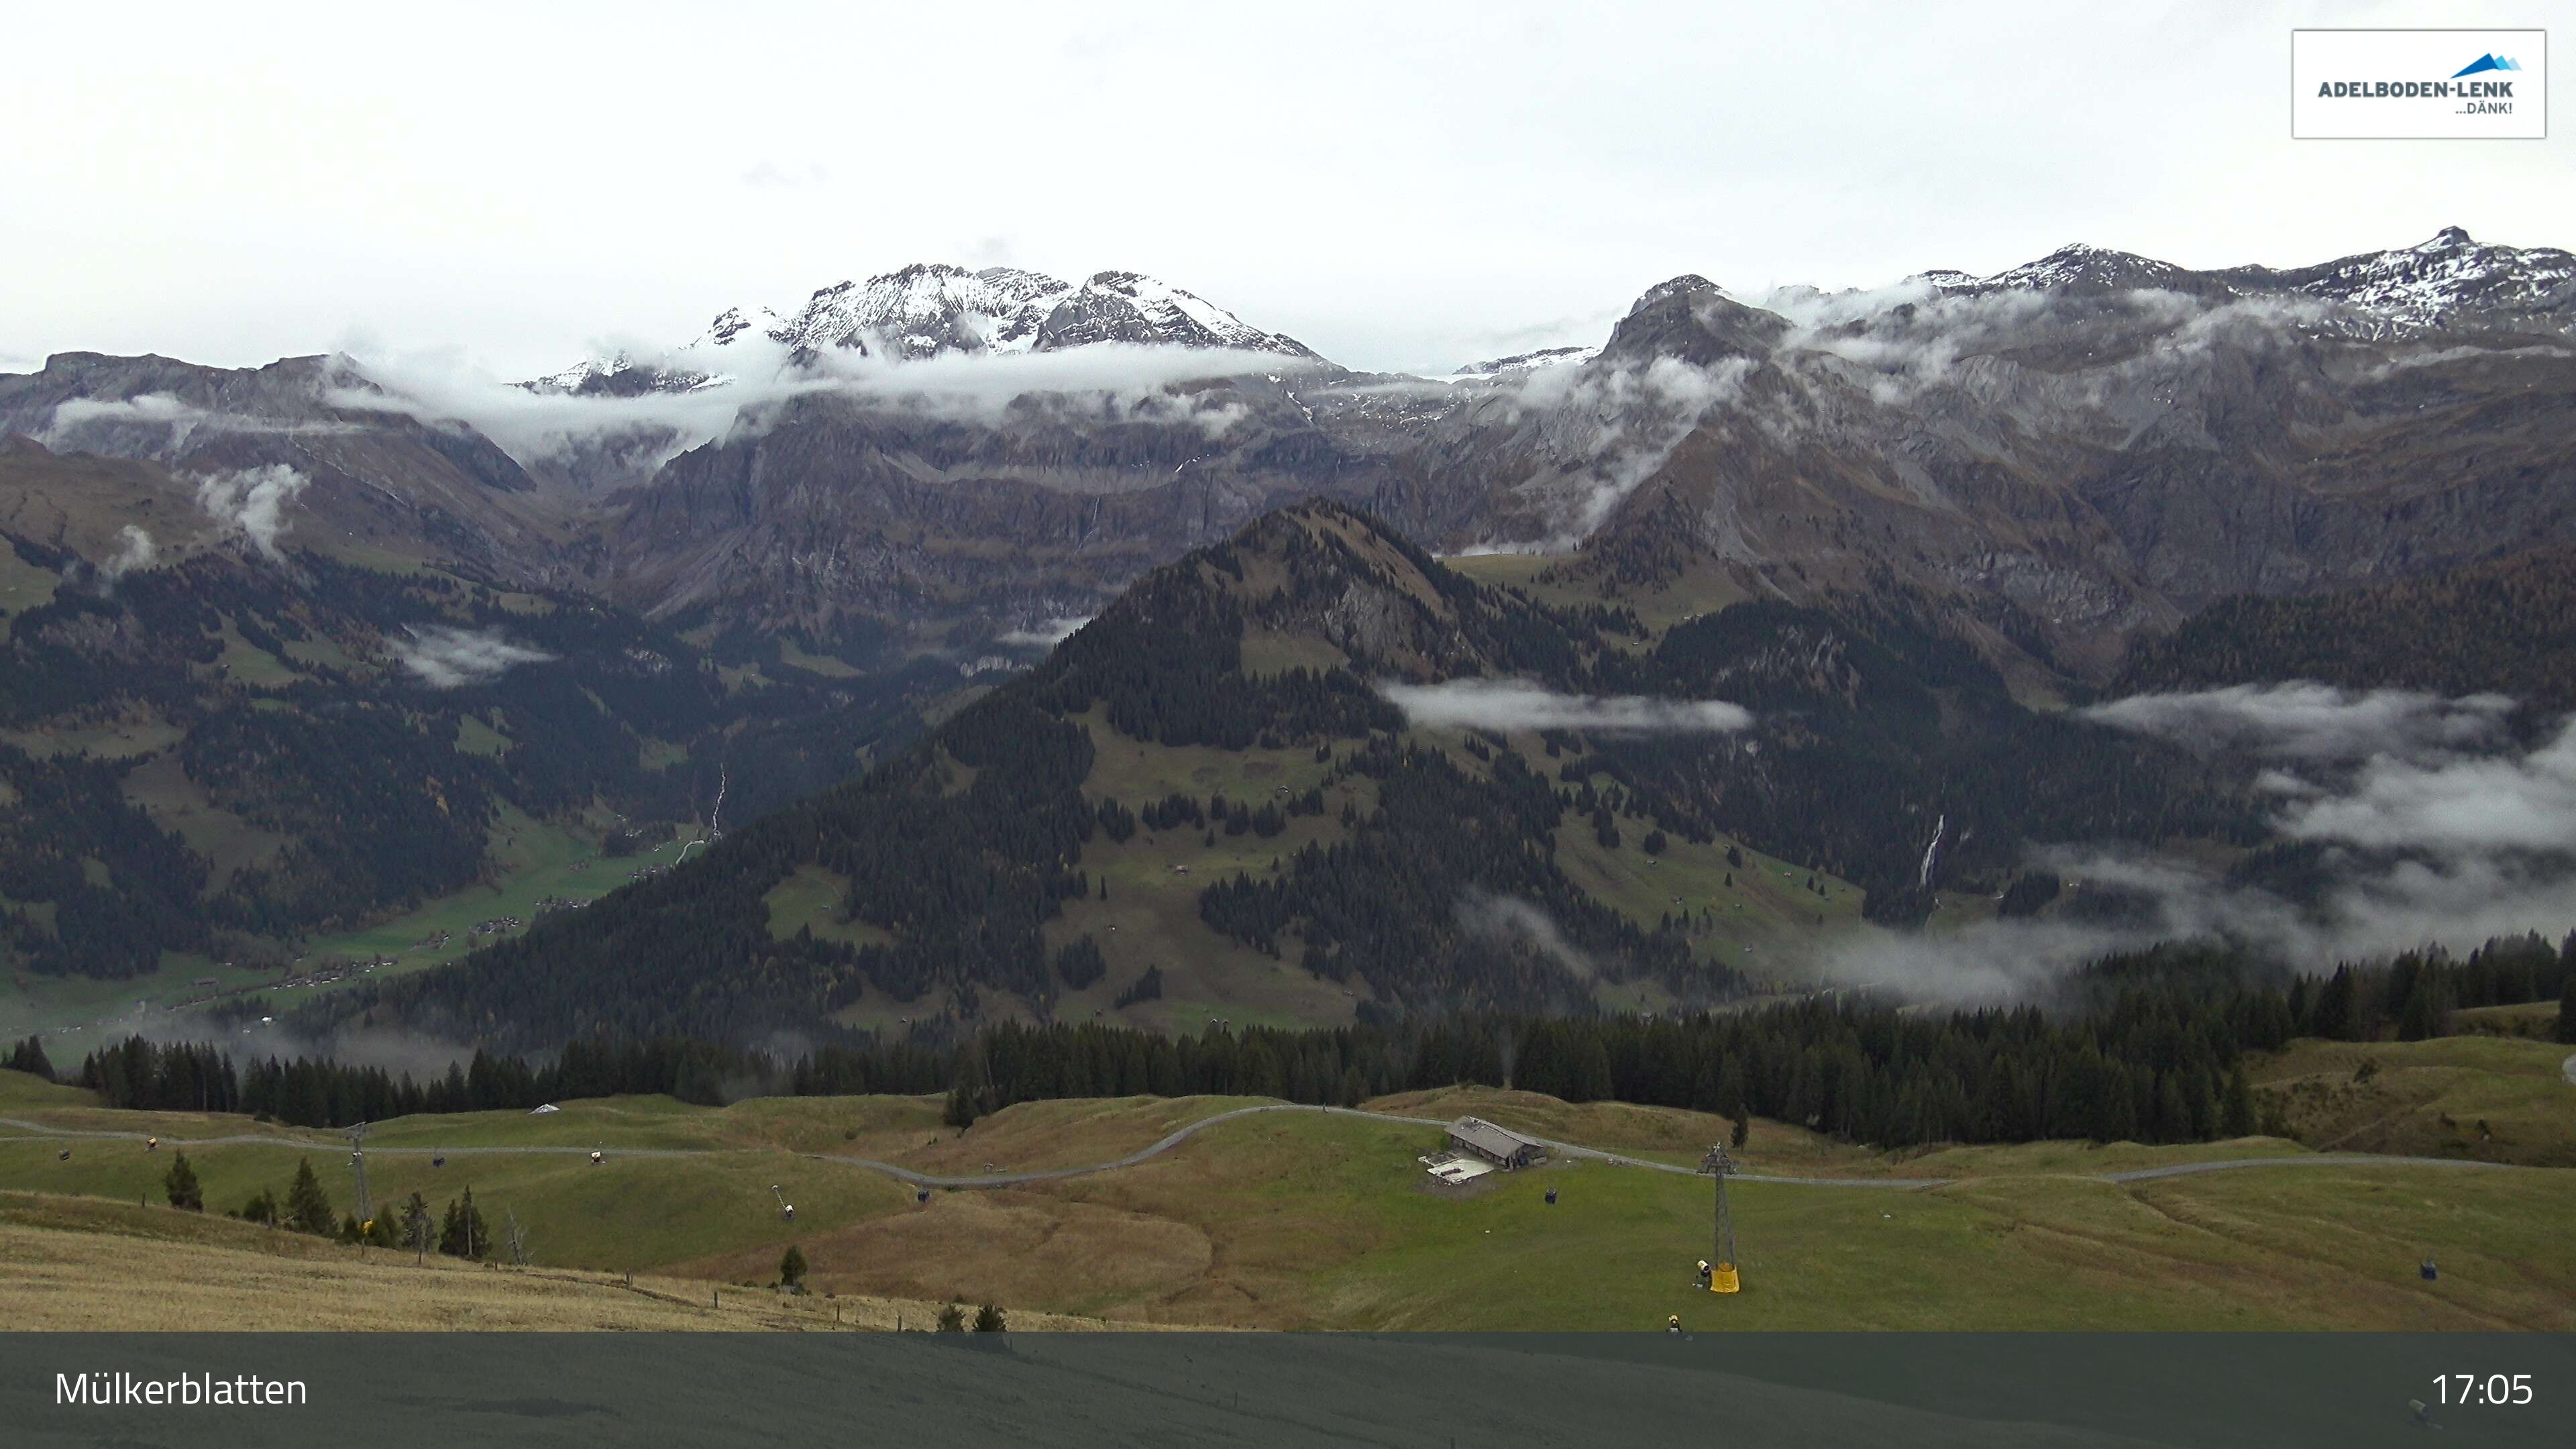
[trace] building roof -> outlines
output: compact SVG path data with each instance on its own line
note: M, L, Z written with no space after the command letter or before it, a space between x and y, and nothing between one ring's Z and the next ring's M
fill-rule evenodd
M1541 1146L1535 1141L1475 1117L1464 1117L1453 1123L1449 1130L1451 1138L1492 1156L1508 1158L1526 1149Z

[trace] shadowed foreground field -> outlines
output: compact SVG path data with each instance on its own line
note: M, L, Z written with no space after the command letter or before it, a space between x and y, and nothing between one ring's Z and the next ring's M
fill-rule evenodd
M939 1304L719 1289L705 1282L545 1268L515 1269L468 1264L430 1254L424 1267L408 1252L354 1249L217 1217L35 1194L0 1193L0 1321L16 1329L67 1331L206 1330L274 1331L403 1330L666 1330L720 1332L926 1327L934 1321ZM1075 1330L1113 1327L1093 1321L1026 1312L1013 1315L1012 1327L1027 1330Z

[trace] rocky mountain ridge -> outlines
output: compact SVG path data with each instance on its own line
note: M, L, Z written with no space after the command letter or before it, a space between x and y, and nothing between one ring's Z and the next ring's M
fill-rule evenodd
M2363 584L2565 537L2575 375L2567 253L2487 245L2451 228L2420 244L2299 268L2199 271L2081 246L1985 278L1935 272L1879 292L1735 294L1692 274L1651 287L1602 343L1494 359L1447 381L1352 372L1179 290L1116 272L1074 286L1031 272L919 266L820 291L792 316L724 314L693 351L578 369L497 402L414 391L342 359L301 359L248 371L72 354L0 385L0 425L66 446L203 468L304 460L317 483L293 507L378 508L386 540L507 576L580 587L657 615L704 608L755 627L993 635L1095 610L1129 579L1278 505L1316 494L1364 506L1434 550L1553 553L1556 588L1662 600L1679 614L1731 598L1926 600L1990 655L2034 679L2099 677L2137 639L2220 597Z

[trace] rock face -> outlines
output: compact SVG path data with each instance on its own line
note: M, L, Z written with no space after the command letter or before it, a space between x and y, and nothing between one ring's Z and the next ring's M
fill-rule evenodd
M1325 430L1307 419L1299 381L1253 374L1120 400L1020 397L1000 414L940 416L873 399L818 394L788 403L765 431L714 443L678 457L601 532L602 587L660 612L707 603L816 624L852 614L919 620L969 614L1012 623L1090 612L1135 575L1198 544L1227 536L1268 508L1317 492L1359 498L1400 491L1403 466L1390 430Z
M0 377L0 434L25 434L55 453L89 453L159 462L190 483L288 469L297 479L282 490L293 506L278 517L309 540L321 536L415 557L449 559L498 577L530 583L569 578L561 513L526 469L489 438L469 428L433 426L414 416L342 358L293 357L256 369L211 368L165 358L66 353L50 357L41 372Z
M1588 570L1634 578L1673 573L1677 540L1736 569L1747 587L1797 600L1895 587L1952 600L1956 612L2079 674L2103 666L2129 638L2227 594L2293 592L2365 583L2557 538L2576 528L2576 352L2563 296L2567 254L2484 248L2450 232L2420 247L2291 272L2197 273L2081 247L1982 281L1931 278L1907 295L1780 298L1781 318L1684 279L1649 294L1569 394L1612 401L1588 446L1612 463L1554 475L1532 470L1497 513L1583 530ZM1695 408L1688 425L1656 436L1658 395Z
M789 314L729 309L689 348L592 362L525 386L546 425L508 433L516 462L474 426L368 408L370 382L329 358L235 374L157 359L57 358L42 374L0 380L0 425L73 447L207 467L290 461L318 471L306 503L414 516L410 537L497 570L569 580L655 614L705 607L741 623L1000 630L1093 611L1127 580L1278 505L1315 495L1363 506L1429 547L1574 553L1559 576L1583 589L1696 596L1927 603L1999 660L2082 677L2104 672L2133 640L2218 597L2367 583L2569 536L2570 459L2576 446L2576 261L2563 251L2485 245L2452 228L2417 245L2300 268L2202 270L2080 245L1986 277L1933 271L1878 292L1736 294L1693 274L1651 287L1601 344L1497 358L1439 380L1351 373L1186 291L1125 271L1069 283L1028 271L923 265L822 289Z
M2061 674L2099 675L2130 643L2217 597L2365 583L2566 534L2576 361L2566 253L2483 246L2452 230L2416 246L2299 269L2204 272L2081 245L1985 278L1934 272L1882 293L1736 295L1688 274L1648 289L1603 344L1490 360L1440 382L1355 375L1134 278L1106 275L1060 295L1018 282L1029 304L994 327L953 325L964 297L1001 309L998 278L917 268L826 299L775 333L800 347L874 345L900 311L910 351L1065 349L1102 341L1270 348L1279 368L1119 393L1029 395L976 418L821 396L781 409L758 436L727 439L674 460L602 535L602 586L652 609L712 602L783 616L980 614L1017 621L1087 611L1146 565L1222 536L1268 507L1312 494L1363 505L1433 547L1579 551L1565 575L1619 593L1717 573L1738 593L1805 603L1896 594L1928 603L1995 655Z

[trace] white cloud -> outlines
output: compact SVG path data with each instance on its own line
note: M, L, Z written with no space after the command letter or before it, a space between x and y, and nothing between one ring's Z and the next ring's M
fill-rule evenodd
M2453 699L2395 691L2349 692L2300 683L2141 698L2097 708L2095 717L2179 739L2226 744L2281 761L2256 773L2255 787L2281 802L2272 822L2276 840L2318 846L2326 884L2315 900L2300 905L2261 888L2232 884L2209 867L2124 847L2056 846L2033 852L2029 866L2058 873L2070 883L2070 904L2115 893L2130 908L2107 918L2063 907L2042 919L1997 920L1943 933L1868 932L1837 945L1825 963L1832 979L1944 1000L1999 1000L2023 996L2106 954L2189 937L2231 939L2310 971L2434 943L2461 951L2494 936L2537 930L2553 937L2576 925L2576 718L2525 751L2500 728L2511 702L2490 695Z
M283 511L310 483L309 477L294 468L278 463L265 466L217 473L200 480L196 495L199 506L218 522L239 530L265 555L274 561L281 557L277 541L288 525Z
M431 688L445 689L492 682L519 665L553 661L558 656L508 641L497 628L473 631L447 626L430 626L412 629L408 640L392 641L398 662Z
M1716 700L1686 701L1629 696L1599 697L1559 694L1525 681L1470 679L1425 686L1381 683L1377 690L1417 725L1515 730L1562 729L1626 733L1726 733L1749 728L1754 716L1736 704Z
M148 393L121 400L74 398L55 405L37 439L49 448L78 447L95 431L137 426L169 429L165 455L178 453L200 431L270 435L326 434L353 431L352 425L325 421L292 421L202 408L168 393Z
M1090 622L1090 616L1051 618L1035 626L1007 631L997 636L997 643L1011 646L1052 648Z
M1455 908L1456 919L1466 934L1490 940L1527 944L1582 979L1590 980L1596 973L1591 958L1566 939L1551 917L1538 906L1520 899L1472 887L1462 894Z
M1677 358L1657 357L1644 364L1595 362L1544 368L1479 385L1492 391L1479 405L1503 408L1499 422L1529 422L1558 471L1544 483L1558 526L1543 540L1483 540L1468 550L1525 547L1552 552L1567 551L1599 528L1620 504L1659 469L1713 408L1740 398L1756 362L1738 356L1704 368Z
M2576 721L2570 721L2540 747L2526 754L2424 761L2382 754L2369 760L2350 783L2335 791L2317 791L2290 804L2280 822L2283 833L2294 839L2338 842L2371 848L2432 851L2445 856L2498 851L2576 851Z
M950 354L898 363L850 352L824 354L807 367L792 366L783 347L748 336L728 346L624 351L643 365L710 375L714 382L685 391L614 397L530 392L446 352L353 360L351 366L377 389L343 386L326 395L336 407L405 413L428 423L460 421L491 438L524 465L592 443L657 429L669 432L664 458L717 439L765 431L786 405L808 399L831 398L918 414L991 425L1016 405L1072 403L1203 430L1213 440L1247 415L1240 404L1179 389L1180 384L1282 372L1288 363L1273 353L1105 343L1053 352L997 355Z
M134 570L150 568L158 558L155 543L148 531L136 525L129 524L121 527L118 535L120 542L119 551L101 566L101 573L108 582L113 583Z
M2304 760L2359 760L2382 754L2410 758L2495 745L2515 702L2498 695L2482 694L2453 699L2402 690L2353 691L2307 681L2127 697L2081 710L2081 716L2115 728L2158 736L2195 748L2244 748L2269 757Z
M2368 369L2373 379L2383 379L2400 371L2473 359L2562 358L2576 357L2576 351L2550 345L2533 345L2514 347L2495 347L2470 344L2407 353Z

